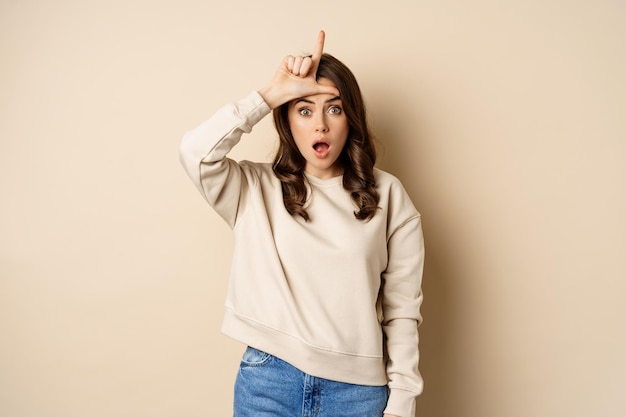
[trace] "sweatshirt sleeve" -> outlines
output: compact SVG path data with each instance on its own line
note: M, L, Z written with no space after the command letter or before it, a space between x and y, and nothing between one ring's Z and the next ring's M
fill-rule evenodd
M254 125L269 113L270 109L258 92L252 92L245 98L221 108L210 118L194 129L184 135L180 148L180 160L187 173L204 198L228 224L232 228L235 224L242 192L247 187L245 175L238 163L226 157L227 153L239 142L243 133L249 133Z
M423 297L421 288L424 259L424 246L420 215L415 210L406 194L403 205L404 216L400 216L402 223L392 229L388 241L388 265L383 274L383 330L386 337L388 386L391 391L385 413L405 417L413 417L415 410L415 399L423 391L423 381L418 369L419 356L418 341L419 343L418 328L422 320L420 309ZM406 208L410 214L406 215Z

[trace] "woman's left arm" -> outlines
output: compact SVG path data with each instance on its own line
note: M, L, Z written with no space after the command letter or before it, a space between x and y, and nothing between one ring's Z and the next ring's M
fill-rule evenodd
M419 343L418 328L422 320L420 309L423 297L421 287L424 258L424 247L420 215L416 212L390 231L388 242L388 266L382 275L383 281L383 330L386 336L386 348L388 357L387 374L389 381L390 397L385 411L389 416L413 417L416 397L422 392L423 382L418 369L419 356L418 341Z

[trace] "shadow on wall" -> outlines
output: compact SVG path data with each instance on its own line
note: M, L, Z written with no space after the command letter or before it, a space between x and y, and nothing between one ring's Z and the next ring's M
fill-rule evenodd
M454 396L451 391L454 384L453 375L449 372L452 339L448 330L454 294L450 289L453 281L454 254L445 232L446 226L446 214L436 209L438 205L436 196L429 191L433 186L433 173L424 168L422 163L428 158L427 152L420 152L421 145L428 141L425 131L421 127L420 116L413 105L409 107L414 113L406 111L407 106L402 105L402 93L398 91L389 91L387 85L385 91L369 93L369 101L376 103L389 103L389 94L393 95L394 106L369 107L371 126L375 137L378 154L378 167L393 174L400 179L418 210L422 215L426 249L425 269L423 279L424 303L422 307L423 324L420 328L420 369L425 383L424 392L417 400L417 416L443 417L450 414L446 409L446 405Z

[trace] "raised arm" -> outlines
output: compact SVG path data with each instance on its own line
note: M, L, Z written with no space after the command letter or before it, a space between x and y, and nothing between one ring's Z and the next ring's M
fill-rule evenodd
M240 140L242 135L251 131L253 126L268 114L270 110L296 98L319 93L339 94L336 88L318 84L315 76L323 51L325 35L320 31L313 55L304 57L288 56L284 58L270 83L264 88L236 102L224 106L206 121L186 134L181 144L180 151L181 162L192 180L203 196L226 221L233 228L241 206L239 202L241 190L245 188L246 178L239 164L226 156Z

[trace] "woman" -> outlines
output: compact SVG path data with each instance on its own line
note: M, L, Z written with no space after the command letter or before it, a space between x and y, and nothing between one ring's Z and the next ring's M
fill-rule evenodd
M286 56L269 85L222 109L184 137L181 147L181 161L202 195L235 232L235 246L222 332L248 345L243 357L235 386L234 417L287 417L306 416L329 417L413 417L415 397L422 391L422 380L418 371L418 326L420 322L421 280L424 253L420 217L397 178L374 167L375 151L371 142L361 92L349 68L323 51L325 33L321 31L312 56ZM274 163L235 162L225 156L253 126L272 110L280 141Z

